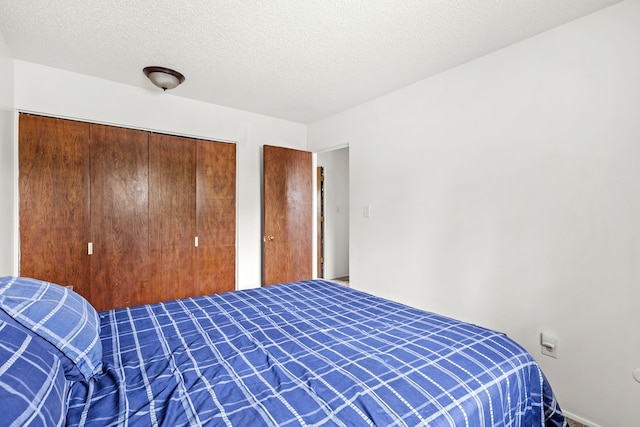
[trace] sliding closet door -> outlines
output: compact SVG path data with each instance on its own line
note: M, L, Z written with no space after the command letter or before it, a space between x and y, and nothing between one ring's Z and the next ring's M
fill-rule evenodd
M196 218L197 234L199 242L197 250L197 269L199 289L200 294L210 294L235 290L235 272L236 202L236 145L232 144L204 141L197 141L196 203Z
M89 240L89 143L89 124L67 120L20 114L19 119L19 191L20 275L72 286L76 292L89 298L90 262L87 252L87 244Z
M195 273L196 199L196 178L195 174L196 154L196 141L191 139L151 133L149 144L149 217L150 281L154 300L159 301L195 296L198 292Z
M152 301L149 288L149 190L148 133L142 131L92 124L90 142L91 174L91 221L93 252L91 263L92 277L91 301L97 310L147 303Z

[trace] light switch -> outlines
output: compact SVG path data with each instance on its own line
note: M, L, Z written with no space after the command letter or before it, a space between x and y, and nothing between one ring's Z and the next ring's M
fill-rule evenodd
M370 206L366 205L368 206L363 206L363 218L370 218Z

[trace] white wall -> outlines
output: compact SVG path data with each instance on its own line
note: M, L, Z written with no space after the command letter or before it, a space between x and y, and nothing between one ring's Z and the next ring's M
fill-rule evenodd
M17 260L15 247L17 246L17 233L15 233L16 212L15 205L10 202L16 199L17 187L16 156L14 141L15 136L14 91L14 73L12 56L2 34L0 33L0 86L0 196L2 201L0 205L0 276L14 275L18 272L15 268Z
M640 421L640 384L632 379L632 369L640 367L640 134L640 0L629 0L309 126L309 150L319 151L340 141L349 141L351 178L351 285L356 288L506 332L523 345L538 359L566 412L597 425L632 427ZM559 359L540 355L539 332L550 331L559 338ZM363 205L371 206L370 219L362 218Z
M325 242L324 247L325 269L324 278L331 279L349 276L349 151L348 147L338 149L326 151L317 154L317 165L324 167L325 221Z
M257 287L261 284L261 184L262 146L266 144L306 150L306 126L278 119L182 98L178 96L179 88L172 92L165 93L149 84L149 89L138 88L22 61L15 60L15 104L17 110L101 123L236 143L238 144L237 200L238 218L237 261L238 289Z

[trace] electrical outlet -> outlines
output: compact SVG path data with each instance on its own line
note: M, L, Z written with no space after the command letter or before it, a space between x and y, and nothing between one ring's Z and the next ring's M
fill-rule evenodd
M541 333L541 348L542 354L554 358L558 358L558 342L557 338L547 335L549 334Z

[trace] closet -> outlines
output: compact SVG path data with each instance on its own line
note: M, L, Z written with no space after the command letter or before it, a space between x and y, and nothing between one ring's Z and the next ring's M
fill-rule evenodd
M19 114L20 274L73 287L99 310L235 290L236 153L234 144L207 141L110 126L25 114Z

